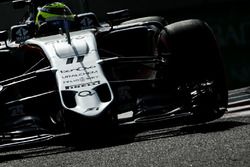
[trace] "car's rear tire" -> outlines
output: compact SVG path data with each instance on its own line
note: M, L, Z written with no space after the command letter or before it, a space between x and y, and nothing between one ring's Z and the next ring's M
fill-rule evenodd
M219 49L214 35L210 27L205 23L199 20L186 20L167 25L165 28L160 34L158 45L159 55L166 59L168 64L167 65L166 74L168 82L172 82L176 85L181 85L192 84L196 82L201 82L199 83L210 81L215 85L212 88L214 93L213 100L201 100L201 105L198 112L194 112L194 119L203 122L210 121L218 118L222 116L225 112L227 107L228 97L227 87L225 81L224 69Z

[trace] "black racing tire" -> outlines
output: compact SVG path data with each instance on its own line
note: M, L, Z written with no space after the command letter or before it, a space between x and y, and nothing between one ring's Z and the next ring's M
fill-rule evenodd
M166 58L168 65L166 70L166 74L169 82L174 82L175 85L182 85L194 82L194 81L201 82L207 80L212 81L214 84L213 91L215 92L214 101L216 101L216 106L209 108L209 102L204 101L204 106L200 107L199 112L194 113L194 118L199 121L204 122L210 121L218 118L222 116L225 112L227 107L228 101L228 94L227 85L225 79L224 67L219 48L217 42L213 33L211 29L208 24L202 21L193 19L194 20L189 20L181 21L165 26L165 28L160 34L158 46L159 48L159 53L162 57ZM169 55L165 53L172 53Z
M164 17L158 16L147 16L149 17L145 17L129 20L121 23L121 25L132 24L138 23L141 22L145 23L148 22L157 22L162 24L162 26L168 25L167 24L167 23Z

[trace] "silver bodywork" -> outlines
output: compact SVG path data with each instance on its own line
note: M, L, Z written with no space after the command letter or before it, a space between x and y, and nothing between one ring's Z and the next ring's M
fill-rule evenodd
M103 73L101 66L97 62L100 58L98 52L94 34L90 31L86 31L82 30L84 31L79 31L70 33L70 43L67 39L66 34L60 34L46 37L38 38L34 38L26 41L25 44L33 45L37 45L43 50L50 62L51 67L55 74L60 96L61 102L64 108L80 114L86 116L96 116L100 114L112 103L113 99L113 94L109 84ZM105 84L108 86L111 95L111 99L107 102L103 102L99 99L98 95L94 89L99 86ZM75 93L75 97L76 106L72 108L67 107L64 102L62 92L65 91L72 91Z

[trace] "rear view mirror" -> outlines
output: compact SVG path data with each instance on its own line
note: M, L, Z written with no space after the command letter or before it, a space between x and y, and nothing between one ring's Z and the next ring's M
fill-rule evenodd
M109 12L106 14L110 22L114 25L118 24L124 21L128 20L130 15L129 16L129 11L128 9L124 9L124 10L115 11L113 12Z

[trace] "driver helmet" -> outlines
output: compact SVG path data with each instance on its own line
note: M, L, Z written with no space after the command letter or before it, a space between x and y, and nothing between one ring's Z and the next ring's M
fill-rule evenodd
M55 24L59 23L66 20L67 21L74 21L75 15L71 12L70 8L63 3L59 2L55 2L47 4L42 7L38 7L38 12L35 20L35 24L38 26L38 30L39 28L43 23L52 22Z

